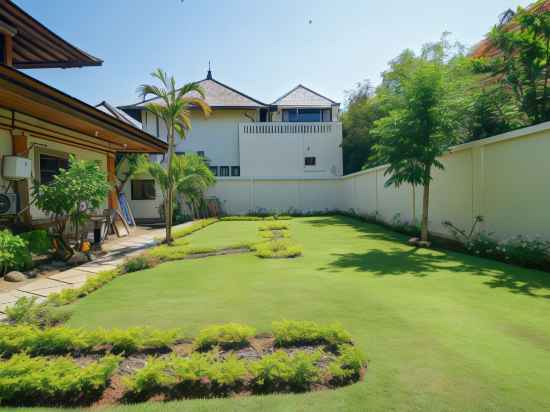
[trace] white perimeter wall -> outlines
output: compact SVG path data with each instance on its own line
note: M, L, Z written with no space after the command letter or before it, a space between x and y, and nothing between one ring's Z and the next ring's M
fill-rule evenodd
M482 215L486 219L480 228L492 232L498 239L516 235L540 235L550 240L550 122L479 141L458 146L441 158L446 170L434 170L431 191L429 226L432 232L442 235L449 235L441 223L447 219L462 228L469 229L475 216ZM282 212L294 209L303 211L352 210L361 215L372 215L376 213L382 219L389 221L399 212L402 220L411 221L420 218L422 190L405 185L399 188L384 186L387 178L384 174L386 167L382 166L343 177L310 179L232 178L219 178L215 187L209 191L209 195L219 197L226 214L243 214L260 209ZM138 209L145 214L153 215L157 212L141 204ZM145 218L136 210L136 216Z

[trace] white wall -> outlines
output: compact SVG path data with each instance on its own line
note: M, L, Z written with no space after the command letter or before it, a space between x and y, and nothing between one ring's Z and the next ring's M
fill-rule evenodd
M249 123L240 125L240 153L241 175L247 177L305 178L314 177L337 177L342 175L342 134L341 123L261 123L253 124ZM316 158L316 166L305 166L304 159L311 156ZM302 128L303 132L294 132Z

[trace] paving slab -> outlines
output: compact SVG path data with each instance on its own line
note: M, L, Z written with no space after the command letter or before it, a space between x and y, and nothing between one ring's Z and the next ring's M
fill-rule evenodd
M4 322L7 321L7 315L0 313L0 322Z
M64 290L69 289L76 289L80 287L85 283L81 282L72 284L63 284L57 281L58 285L46 288L35 290L33 293L39 296L46 297L53 293L58 293Z
M77 270L86 272L90 274L96 274L102 272L116 269L117 266L108 261L109 262L103 263L96 263L96 262L84 265L83 265L77 268L79 269Z
M92 274L89 272L84 271L80 269L81 267L77 269L73 269L56 274L48 277L48 278L53 280L60 281L72 284L85 282Z
M54 280L46 278L42 278L30 283L17 288L17 290L23 292L35 293L37 290L50 288L62 285L67 285L67 283Z
M32 294L27 293L16 290L11 290L11 291L0 293L0 304L12 303L16 302L19 298L24 297L32 297Z

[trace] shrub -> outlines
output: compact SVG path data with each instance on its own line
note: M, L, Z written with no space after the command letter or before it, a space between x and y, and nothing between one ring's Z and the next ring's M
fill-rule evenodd
M283 222L280 222L274 221L272 222L267 222L261 225L259 228L260 231L275 230L288 230L289 228L288 224Z
M160 391L169 386L173 385L177 382L175 376L167 373L168 359L162 358L148 357L146 364L143 368L139 369L136 373L124 380L124 384L126 387L132 394L141 396L155 393Z
M88 278L86 282L80 288L72 289L66 289L60 292L48 295L47 302L57 306L67 305L77 300L78 298L86 296L110 282L120 274L119 269L102 272L93 277Z
M498 253L504 256L505 260L521 265L529 267L542 267L548 262L550 247L550 242L544 240L537 237L531 238L527 236L518 235L518 236L500 242L496 249Z
M345 344L338 347L339 356L328 365L328 372L332 381L335 383L343 383L348 381L351 379L355 379L359 377L362 369L365 364L365 360L364 356L358 348L348 344Z
M289 386L294 389L305 390L312 384L319 381L320 375L319 369L316 365L322 355L322 351L316 351L312 353L298 352L292 356L283 351L279 350L270 355L265 356L261 359L252 363L251 369L255 386L264 389L274 389Z
M28 247L28 243L20 237L12 234L8 229L0 231L0 276L12 270L24 270L30 268L32 265L32 259Z
M6 308L6 313L9 322L17 324L27 324L42 327L50 327L65 322L71 316L71 311L57 308L48 302L38 302L36 297L29 298L23 297L18 299L14 305Z
M302 247L294 242L290 240L286 239L274 239L270 241L258 243L254 247L256 251L256 256L263 258L290 258L297 257L302 255Z
M273 321L272 328L274 333L276 346L287 346L324 343L330 345L337 345L351 342L351 336L340 324L324 325L320 325L314 322L308 321L294 321L285 320L281 321Z
M287 230L273 230L271 231L261 231L259 235L263 238L271 239L278 238L289 238L291 233Z
M241 215L243 216L237 215L239 216L228 216L220 218L221 221L261 221L265 219L263 217L255 216Z
M146 253L144 253L137 256L131 257L124 262L122 266L122 273L130 273L152 268L158 265L160 261L156 257Z
M20 237L27 242L28 242L28 246L31 253L39 255L43 255L48 254L52 247L52 240L50 236L46 230L41 229L39 230L35 230L21 234Z
M235 323L230 323L222 325L213 325L201 330L195 339L194 343L196 348L200 350L205 350L217 345L224 348L233 348L245 346L247 343L248 339L254 336L256 331L252 327Z
M177 340L182 338L181 332L174 330L159 331L148 328L132 328L125 330L114 329L110 330L101 329L94 331L89 331L64 327L58 327L43 329L30 325L0 325L0 354L8 356L18 353L24 352L34 355L56 355L70 353L91 352L98 348L108 346L110 350L116 353L129 353L152 349L164 349L174 344Z
M55 358L31 357L26 354L19 354L2 363L0 370L0 404L36 404L56 402L71 403L78 403L96 396L107 386L108 381L118 366L120 357L109 355L98 361L82 367L74 360L67 358Z

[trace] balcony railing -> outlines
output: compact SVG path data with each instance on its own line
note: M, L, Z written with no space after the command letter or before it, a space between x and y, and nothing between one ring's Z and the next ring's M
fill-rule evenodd
M262 134L330 134L336 131L336 129L341 127L341 123L334 122L330 123L329 122L317 123L298 123L294 122L290 123L282 122L271 122L267 123L240 123L240 130L242 134L255 134L253 135Z

